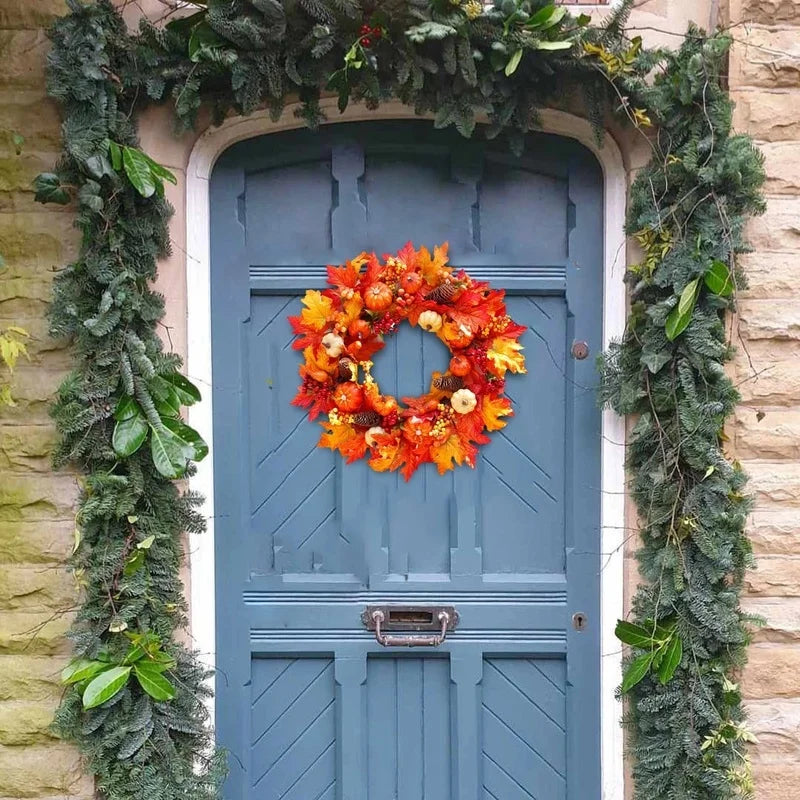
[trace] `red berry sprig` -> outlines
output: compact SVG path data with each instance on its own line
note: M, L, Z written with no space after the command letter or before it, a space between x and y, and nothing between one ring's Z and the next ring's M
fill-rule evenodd
M375 42L381 38L383 34L383 32L380 26L371 26L368 24L363 24L359 30L361 45L366 48L371 48Z

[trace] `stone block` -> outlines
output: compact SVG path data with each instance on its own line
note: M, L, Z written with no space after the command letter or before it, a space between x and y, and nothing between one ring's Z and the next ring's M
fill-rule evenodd
M773 598L744 596L742 603L743 607L747 612L761 616L765 621L764 625L753 630L752 637L754 642L758 643L767 642L790 643L796 648L800 639L800 598Z
M2 536L0 536L0 563L33 564L45 564L62 563L72 551L74 539L74 518L53 521L41 519L25 520L6 520L2 522Z
M64 370L54 370L18 365L14 375L12 394L17 406L3 409L3 421L12 424L45 424L51 421L49 413L56 391L66 374Z
M69 645L65 637L74 615L66 608L63 612L56 611L38 612L12 611L0 614L0 654L64 655L69 653Z
M764 188L765 192L772 194L788 194L795 195L800 193L800 142L797 141L762 143L760 148L765 158L764 164L767 177Z
M48 476L7 474L0 486L0 523L26 521L30 522L46 520L71 520L74 516L77 494L75 478L70 476L55 474Z
M791 89L777 90L757 90L753 91L743 88L732 93L735 101L734 125L737 131L747 132L757 140L763 142L794 141L800 140L800 118L797 113L797 108L800 103L800 92Z
M786 340L771 340L765 339L753 341L747 344L748 357L741 350L734 364L735 381L745 404L760 408L768 406L794 405L800 402L800 362L797 342Z
M800 305L797 298L776 299L748 299L740 300L738 307L739 331L744 338L749 340L760 339L800 339Z
M800 597L800 556L776 555L762 555L758 557L757 569L748 572L745 581L745 587L748 595L753 596L761 595L771 597Z
M738 406L735 415L735 435L736 455L741 459L800 459L800 410L793 408L772 408L760 410L747 406ZM0 448L2 445L2 437L0 433Z
M37 703L21 701L0 702L0 745L32 745L53 740L56 738L50 729L53 719L55 703Z
M0 566L0 607L5 611L10 610L43 611L52 610L57 611L74 606L79 599L80 591L71 573L64 567L56 565L40 565L31 566L5 565Z
M0 471L51 472L51 455L56 435L53 425L20 425L18 426L0 426Z
M800 86L800 38L795 30L789 28L775 30L755 27L741 29L738 42L731 52L731 84L738 87L744 86L761 87L770 89Z
M10 90L0 85L0 130L5 131L5 137L0 139L3 144L3 148L9 155L16 149L10 136L13 131L24 136L23 152L37 151L58 152L61 144L61 120L57 103L46 96L44 87L27 90L17 88Z
M755 497L755 505L757 509L779 505L785 507L800 508L800 462L755 462L748 462L746 466L750 479L748 489Z
M33 193L33 181L40 172L52 171L59 154L55 152L38 153L25 148L20 155L8 154L0 157L0 192L14 192Z
M0 700L5 701L23 700L32 701L53 705L60 696L63 690L60 680L60 671L68 661L67 654L61 657L53 656L37 657L26 655L0 655Z
M0 57L4 63L3 82L6 87L33 88L43 87L45 83L46 56L49 49L49 41L45 31L40 29L13 29L9 30L0 30Z
M731 19L735 22L743 22L758 23L771 26L780 23L800 23L800 7L795 0L732 0L731 5Z
M37 206L38 210L24 215L4 214L0 215L0 240L2 244L4 257L10 269L3 277L30 278L32 274L52 274L54 267L60 267L77 253L78 235L74 227L74 215L69 208L60 207L44 210L42 206ZM23 267L20 271L13 271L16 265Z
M755 252L741 255L738 262L745 274L748 286L738 292L740 303L746 299L792 299L797 297L800 284L800 251L788 252L777 252L761 249Z
M28 798L39 798L43 796L57 796L66 800L66 796L86 792L87 780L83 773L81 759L76 749L66 744L52 744L23 747L0 746L0 794L19 799Z
M748 532L755 553L775 554L800 555L800 516L794 508L764 504L761 508L753 511L749 517Z
M753 774L755 786L755 797L759 800L797 800L798 786L800 786L800 765L787 763L777 764L768 763L764 764L757 761L753 765Z
M56 17L65 14L66 10L64 0L34 0L30 2L19 2L19 0L0 0L0 29L32 29L48 27Z
M771 250L784 251L800 251L800 197L781 197L768 197L767 210L765 214L750 221L747 226L747 236L752 247L757 251Z
M772 763L800 763L800 700L782 699L778 701L766 700L752 700L747 703L749 727L760 742L754 749L759 764Z
M749 699L766 699L782 697L791 698L800 697L800 647L775 644L759 644L751 646L748 652L748 661L743 674L741 683L743 695Z

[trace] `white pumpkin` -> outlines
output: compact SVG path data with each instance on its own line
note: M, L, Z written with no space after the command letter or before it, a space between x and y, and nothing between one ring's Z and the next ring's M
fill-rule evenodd
M387 432L380 426L375 426L368 429L365 434L365 438L366 442L369 447L373 447L377 444L376 437Z
M458 414L467 414L474 410L477 404L477 399L475 394L469 389L463 388L454 392L451 398L451 406Z
M328 356L332 358L336 358L345 350L345 343L342 337L332 332L330 332L324 335L321 342L323 348Z
M431 310L426 310L420 314L418 322L421 328L430 332L435 332L441 329L442 325L442 317L438 312Z

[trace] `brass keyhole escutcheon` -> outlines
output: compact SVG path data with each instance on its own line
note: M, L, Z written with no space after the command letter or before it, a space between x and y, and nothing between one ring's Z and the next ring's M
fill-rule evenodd
M576 612L572 617L573 628L577 631L583 631L587 628L588 624L588 618L586 614L582 612Z

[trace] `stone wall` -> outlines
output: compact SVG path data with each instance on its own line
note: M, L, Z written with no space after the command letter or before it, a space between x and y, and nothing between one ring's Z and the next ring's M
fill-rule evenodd
M766 157L768 212L750 225L750 239L756 251L743 259L750 286L742 298L735 336L737 348L736 373L743 399L735 423L735 451L749 474L756 501L750 529L759 567L748 577L746 607L766 618L766 625L756 633L743 683L752 729L760 741L753 753L758 800L792 800L798 796L800 781L800 358L800 129L800 2L796 0L731 0L731 21L749 23L733 29L736 40L731 59L730 86L737 104L736 129L751 133L759 143Z
M62 345L48 338L45 316L54 270L74 255L76 240L70 212L34 204L30 181L41 171L52 169L60 146L59 119L55 106L45 98L44 71L47 42L43 29L55 14L64 12L64 0L0 0L0 57L4 66L0 78L0 251L8 264L0 270L0 329L11 323L25 327L31 334L30 363L20 362L15 374L16 409L0 408L0 798L91 798L92 782L82 774L77 751L51 736L48 728L61 691L57 677L69 651L63 636L78 595L74 581L61 564L70 549L74 524L75 476L51 471L49 453L55 432L47 414L49 402L69 363L69 355ZM14 155L10 132L19 131L26 138L21 156Z

